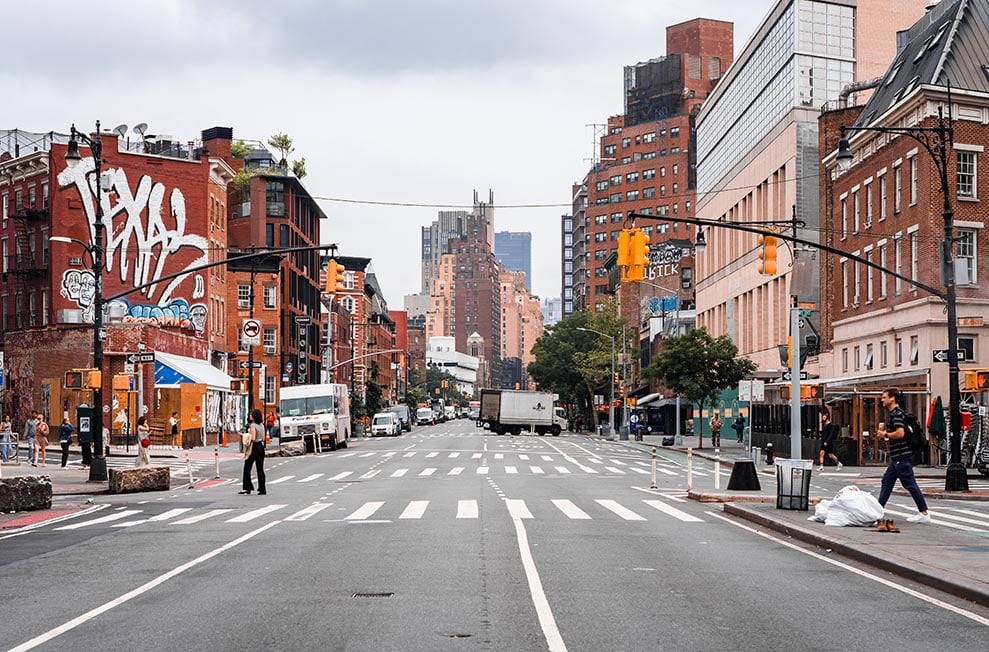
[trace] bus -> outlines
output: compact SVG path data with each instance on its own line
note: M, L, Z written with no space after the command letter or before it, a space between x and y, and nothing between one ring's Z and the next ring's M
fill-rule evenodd
M348 387L343 384L313 384L281 387L279 398L280 417L279 428L280 442L302 440L308 450L314 451L318 448L328 448L334 450L347 447L351 429L349 395Z

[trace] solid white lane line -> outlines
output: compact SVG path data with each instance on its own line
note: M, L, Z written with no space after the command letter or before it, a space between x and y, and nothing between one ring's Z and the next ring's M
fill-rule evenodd
M563 474L569 474L572 472L566 467L560 466L556 466L555 468L558 473Z
M429 503L429 500L420 500L416 501L410 501L408 505L398 518L400 519L421 519Z
M266 480L266 484L270 485L277 484L284 482L296 477L295 475L288 475L284 476L271 480Z
M317 502L291 515L284 519L286 521L304 521L326 508L332 505L332 503L325 503Z
M508 508L510 515L513 519L532 519L533 516L527 507L524 500L518 499L506 499L506 505Z
M230 519L224 522L231 523L241 523L248 522L266 514L288 506L284 504L273 504L257 509L248 512Z
M645 518L629 509L619 504L617 501L611 500L596 499L595 501L602 506L625 520L636 521L645 521Z
M323 473L315 473L297 481L300 482L309 482L317 479L325 475Z
M41 645L95 618L100 615L145 593L174 577L204 562L233 548L280 523L280 521L273 521L199 557L177 567L140 586L133 590L118 597L63 624L16 647L12 648L9 652L25 652Z
M543 474L544 472L541 467L537 466L529 466L531 473L536 474Z
M479 513L477 500L458 500L458 509L456 518L461 519L474 519L478 518Z
M623 475L626 473L616 467L610 466L607 467L605 467L608 471L615 474L619 474Z
M989 626L989 619L898 584L890 580L851 566L847 564L801 547L793 543L735 521L723 515L708 511L708 515L721 520L736 527L791 549L873 581L954 613L970 619L984 626Z
M380 469L376 469L368 472L360 476L359 475L360 479L369 479L374 477L380 473Z
M560 633L540 580L528 542L527 534L522 518L513 518L513 523L515 527L521 558L529 586L530 592L547 645L549 652L566 652L567 648Z
M129 517L142 512L142 510L123 510L105 516L90 520L63 526L54 529L59 530L73 530L92 525L100 524L114 521Z
M592 518L585 512L576 506L572 501L563 499L554 499L551 502L570 519L588 520Z
M703 522L703 520L690 514L689 514L658 500L643 500L644 503L664 513L684 522Z
M346 517L345 520L363 520L367 519L375 513L384 503L382 502L368 502Z
M399 469L392 473L390 477L401 477L405 475L408 471L408 469L402 468L404 469Z
M518 467L512 466L506 466L504 471L508 474L516 474L518 473L517 468Z
M479 466L476 471L477 474L487 474L489 471L489 467L485 466Z
M465 467L453 467L448 473L448 475L459 475L463 472L464 468Z
M214 509L206 512L202 513L174 522L174 525L187 525L197 523L201 521L233 511L232 509Z
M420 477L425 476L430 476L434 474L437 469L435 468L426 468L418 474Z
M348 477L354 473L350 471L345 471L347 472L342 472L329 478L330 481L334 481L342 479ZM288 477L294 477L293 475Z

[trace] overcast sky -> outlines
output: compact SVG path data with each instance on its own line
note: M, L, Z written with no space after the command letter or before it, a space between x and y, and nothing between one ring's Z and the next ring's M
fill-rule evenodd
M496 230L530 231L533 235L533 292L543 298L560 296L560 216L568 211L572 183L583 178L594 150L592 124L622 112L622 67L665 54L665 27L698 17L734 21L737 54L775 0L366 0L165 0L134 2L130 0L36 0L26 3L4 3L4 60L0 67L0 129L67 132L70 122L89 129L98 118L105 127L146 122L150 133L169 134L181 141L197 139L202 128L232 126L236 138L261 141L280 131L290 135L309 172L303 183L329 216L322 226L323 242L338 242L342 254L370 257L390 307L402 309L404 295L420 291L420 228L436 220L437 204L470 207L475 189L486 199L489 187L496 195ZM372 202L394 202L404 206L380 206Z

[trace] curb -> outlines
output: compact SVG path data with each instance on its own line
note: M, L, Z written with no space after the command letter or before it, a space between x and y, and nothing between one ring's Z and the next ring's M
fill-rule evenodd
M687 498L704 503L721 503L744 502L771 503L775 503L776 497L758 494L747 495L718 494L707 492L702 492L688 491ZM820 499L811 499L812 503Z
M848 544L827 538L812 531L775 520L754 512L732 503L724 503L723 508L724 512L765 527L785 535L814 545L824 549L829 549L839 554L918 583L925 585L983 606L989 606L989 593L972 586L923 571L914 566L899 563L895 560L876 555L866 551L854 544Z

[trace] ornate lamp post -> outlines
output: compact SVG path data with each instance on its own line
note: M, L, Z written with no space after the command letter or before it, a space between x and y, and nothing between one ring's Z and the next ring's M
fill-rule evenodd
M77 131L73 123L65 157L66 163L71 167L77 166L82 160L79 151L80 141L89 147L94 161L94 172L96 177L95 192L95 216L92 245L88 246L91 259L95 290L93 305L93 367L102 371L103 367L103 340L105 336L103 328L103 293L102 282L104 239L104 214L102 204L102 145L99 120L94 135L90 137ZM107 481L106 459L103 455L103 401L102 375L99 386L93 389L93 438L95 449L90 469L89 481Z

